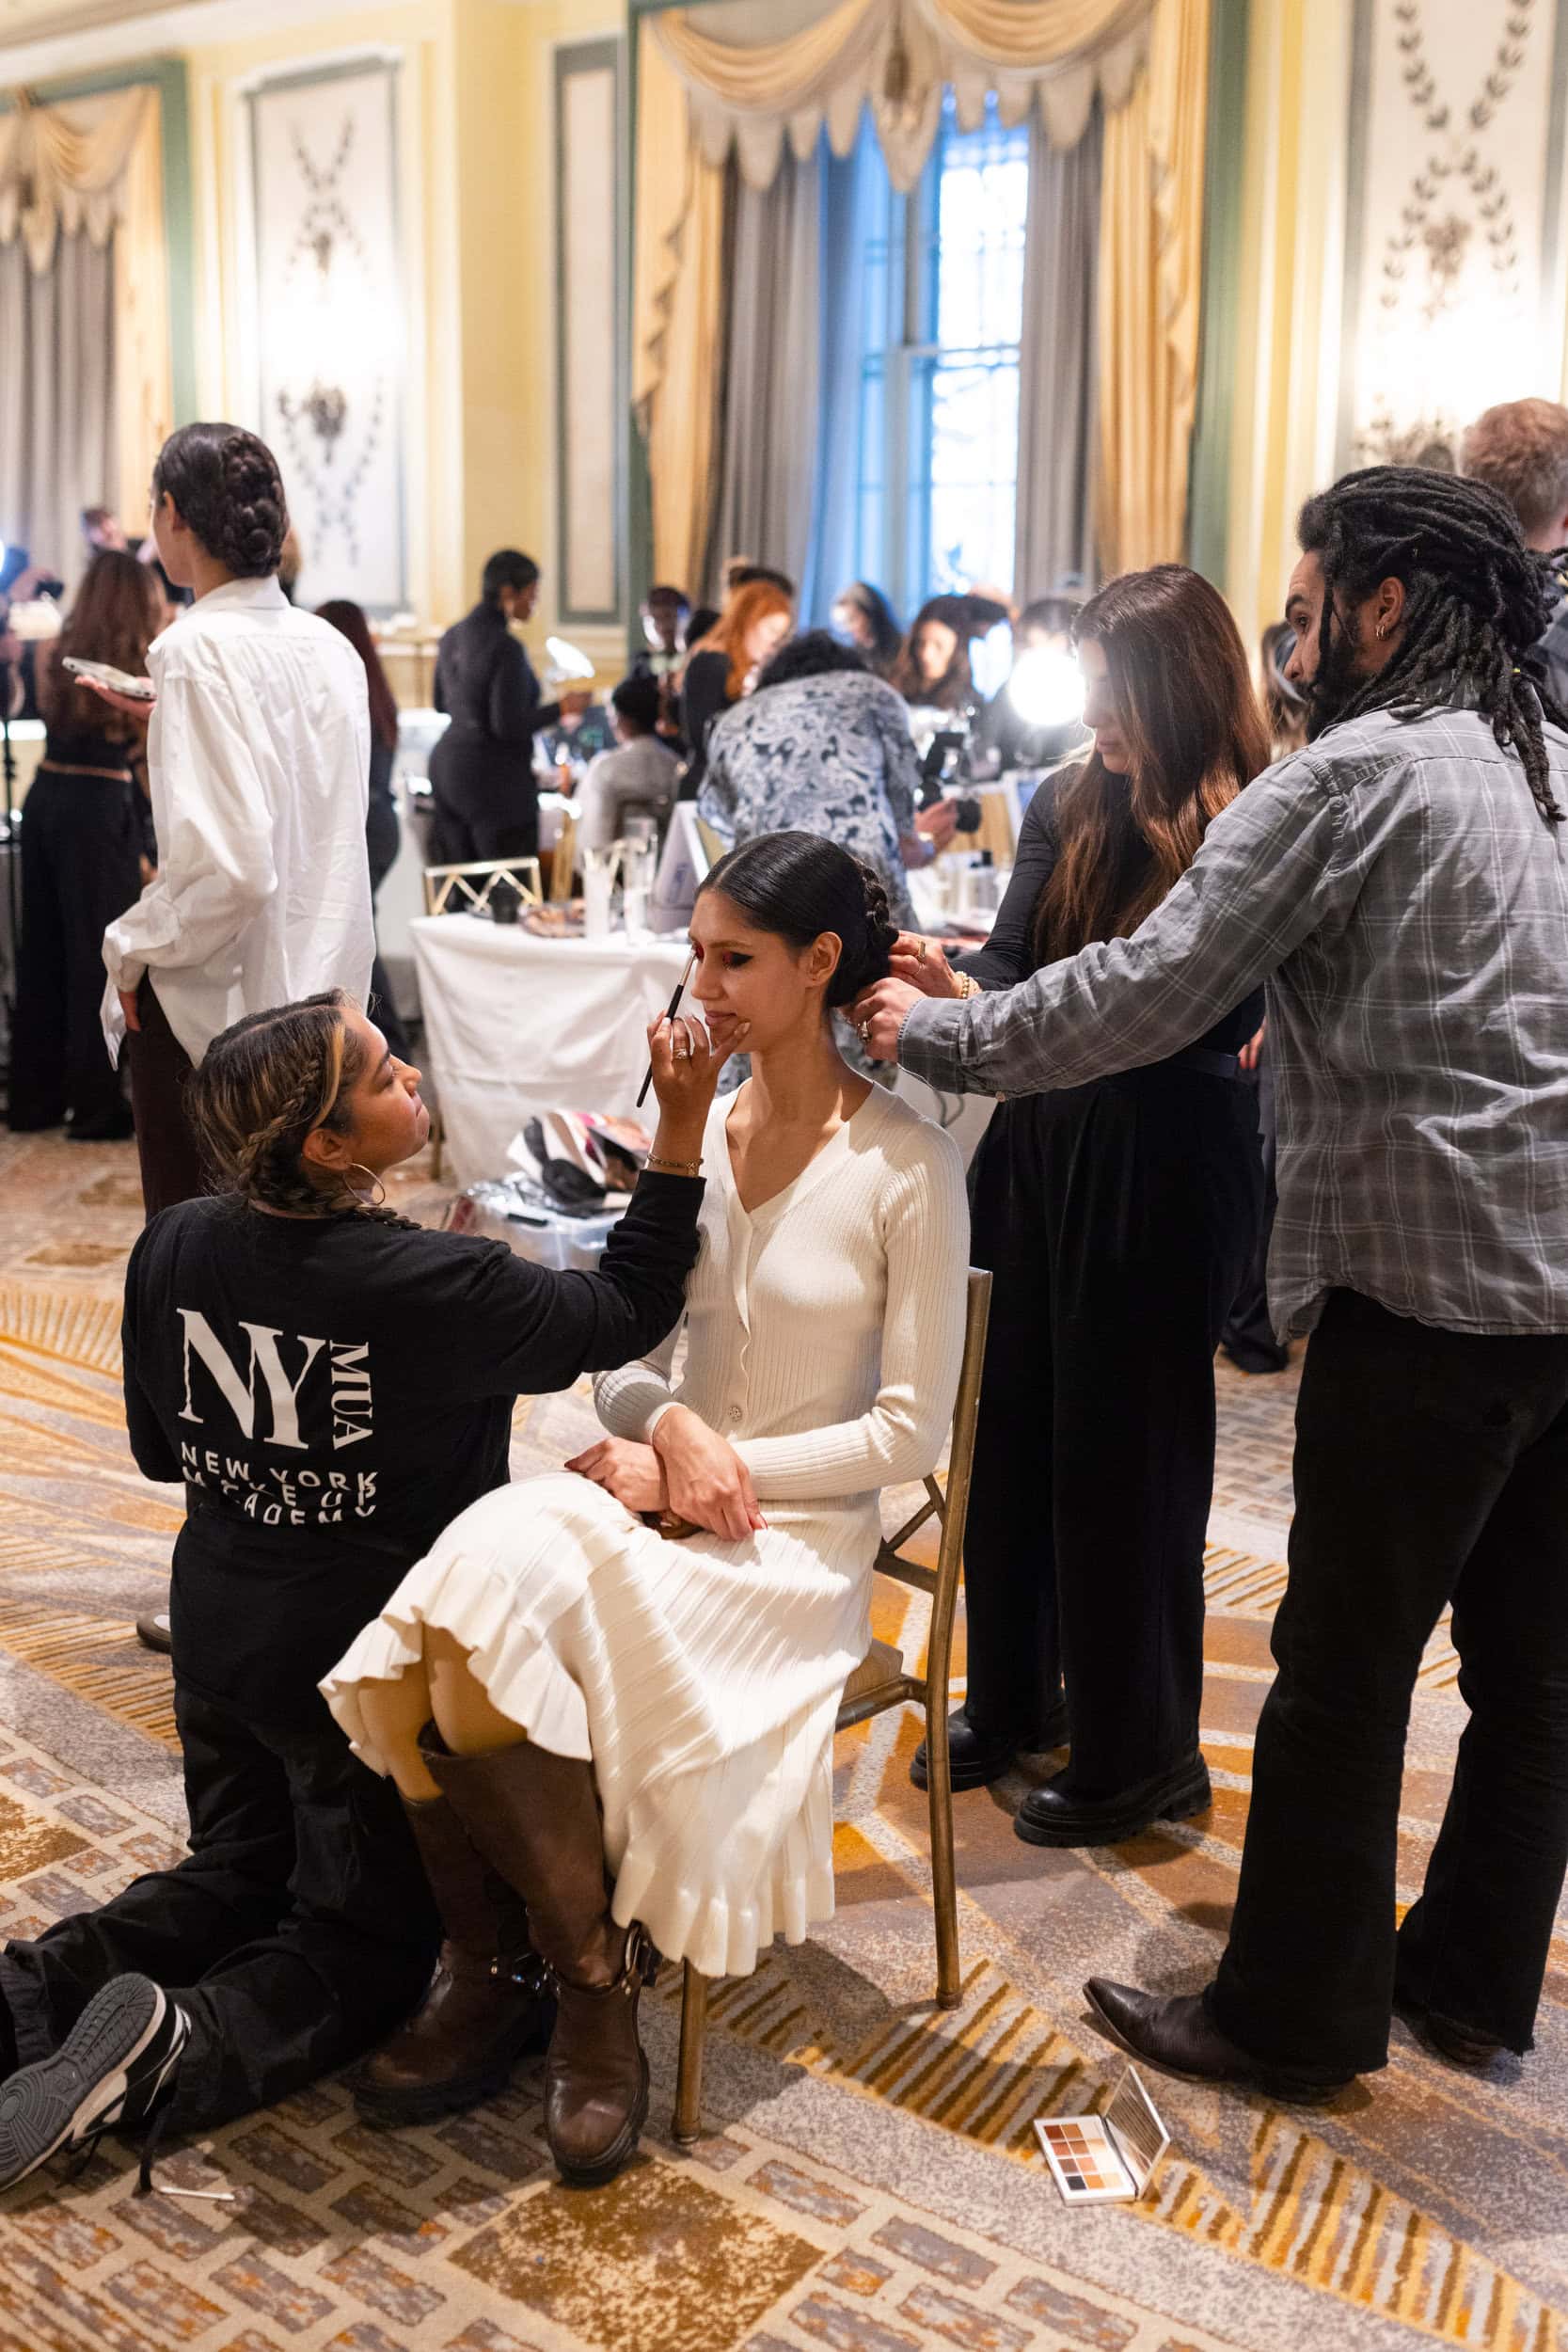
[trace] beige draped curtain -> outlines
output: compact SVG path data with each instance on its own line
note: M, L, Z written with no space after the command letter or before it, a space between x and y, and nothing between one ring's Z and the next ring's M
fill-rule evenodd
M1107 575L1180 558L1183 553L1191 438L1196 411L1199 342L1205 137L1208 79L1209 0L1159 0L1147 68L1129 103L1105 120L1100 262L1100 461L1096 505L1101 570Z
M649 449L656 574L684 583L698 579L711 527L724 284L723 167L732 150L749 185L769 185L787 141L797 156L809 156L824 129L835 152L848 153L868 103L894 184L912 187L932 148L945 87L953 87L961 122L976 121L991 91L1006 120L1020 121L1037 105L1053 145L1071 148L1087 126L1097 93L1105 110L1098 317L1101 415L1097 501L1102 569L1113 570L1180 556L1196 384L1200 294L1209 0L768 0L762 13L741 11L748 38L737 38L734 9L668 10L641 20L633 386ZM773 37L782 16L796 29Z
M1038 103L1053 145L1070 148L1084 133L1097 88L1111 106L1125 101L1143 54L1151 0L839 0L785 38L743 44L710 33L711 10L669 9L652 20L656 38L688 93L693 130L709 162L723 162L733 141L742 175L755 188L770 183L786 136L800 161L808 160L824 127L834 153L847 156L855 142L863 105L869 103L892 182L904 194L912 189L930 153L946 87L952 86L963 127L975 127L992 91L1004 122L1018 123Z
M82 239L101 252L111 241L114 449L118 483L96 483L86 498L118 501L129 528L142 529L152 462L172 423L172 389L163 182L162 111L158 89L146 85L47 106L33 103L24 92L0 119L0 247L19 246L34 278L45 278L59 266L62 240Z

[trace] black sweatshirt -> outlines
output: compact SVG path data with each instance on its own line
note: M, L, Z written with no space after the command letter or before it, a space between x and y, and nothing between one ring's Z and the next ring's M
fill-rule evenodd
M171 1613L176 1672L184 1683L277 1724L323 1719L315 1686L441 1530L472 1502L507 1481L509 1436L515 1397L566 1388L582 1373L615 1367L651 1351L676 1323L697 1248L702 1181L644 1174L595 1274L542 1269L493 1241L410 1230L355 1216L324 1221L285 1219L211 1199L184 1203L157 1216L135 1245L127 1272L123 1333L125 1401L133 1454L149 1479L185 1482L190 1514L175 1548Z

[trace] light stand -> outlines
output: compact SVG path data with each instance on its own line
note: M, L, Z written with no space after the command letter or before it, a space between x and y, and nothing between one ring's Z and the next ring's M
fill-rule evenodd
M15 834L15 762L9 731L13 669L8 661L0 660L0 791L3 795L3 841L6 860L8 932L0 981L0 1008L4 1010L6 1062L8 1082L12 1060L16 1006L16 978L20 939L20 860Z

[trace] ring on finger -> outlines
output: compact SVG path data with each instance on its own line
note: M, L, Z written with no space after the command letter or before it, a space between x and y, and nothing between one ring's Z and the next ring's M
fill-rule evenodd
M916 961L923 964L927 958L927 942L923 936L917 941L916 953Z

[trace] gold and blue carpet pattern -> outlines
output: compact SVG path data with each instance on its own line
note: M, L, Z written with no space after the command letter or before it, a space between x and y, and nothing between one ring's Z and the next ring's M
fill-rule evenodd
M1212 1531L1204 1739L1216 1790L1212 1814L1100 1854L1042 1853L1010 1835L1022 1778L957 1801L963 2007L933 2010L924 1802L907 1780L915 1720L891 1715L842 1736L837 1756L839 1917L816 1941L715 1992L705 2143L684 2157L666 2139L679 2003L673 1971L646 2007L657 2123L643 2159L610 2190L583 2198L555 2186L543 2152L535 2068L492 2106L427 2133L365 2134L335 2082L170 2159L162 2178L234 2194L230 2202L134 2198L126 2153L108 2142L76 2183L51 2171L0 2206L0 2352L1260 2352L1448 2344L1568 2352L1568 1934L1559 1941L1535 2056L1472 2078L1444 2067L1398 2028L1389 2070L1311 2117L1180 2084L1154 2085L1174 2145L1145 2204L1068 2213L1034 2153L1033 2117L1100 2105L1121 2064L1089 2025L1078 1987L1092 1970L1182 1988L1202 1981L1222 1941L1234 1886L1290 1512L1291 1379L1253 1382L1221 1372L1221 1461ZM117 1276L140 1220L129 1152L0 1139L0 1932L24 1936L168 1859L182 1831L166 1667L135 1644L135 1613L156 1604L181 1497L143 1484L127 1459L119 1397ZM1401 1834L1401 1901L1417 1892L1464 1716L1444 1629L1430 1645L1415 1708ZM592 1423L578 1393L519 1411L515 1468L559 1464ZM877 1633L919 1649L925 1602L891 1587L877 1598ZM423 1210L435 1197L413 1182L402 1200Z

